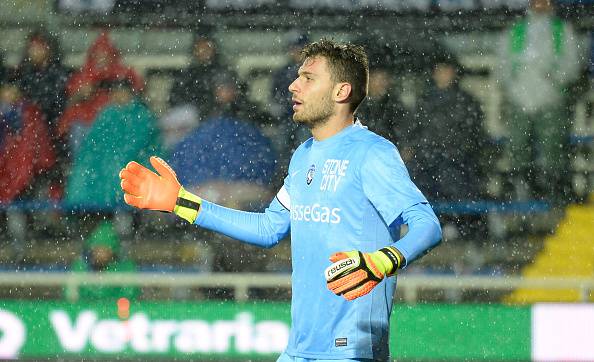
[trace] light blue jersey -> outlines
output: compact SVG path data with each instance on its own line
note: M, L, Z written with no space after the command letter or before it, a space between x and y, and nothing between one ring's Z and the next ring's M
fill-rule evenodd
M435 245L440 239L439 224L424 196L411 181L400 155L393 144L357 123L323 141L308 140L295 151L283 186L264 213L248 213L227 209L204 201L196 224L247 242L267 247L275 245L290 229L292 254L292 325L286 355L311 359L362 359L385 360L389 358L388 343L389 321L396 281L395 277L385 279L367 295L349 302L327 289L323 270L330 265L329 256L340 251L359 250L363 252L372 252L389 245L397 247L409 263ZM409 224L409 233L398 241L401 223Z

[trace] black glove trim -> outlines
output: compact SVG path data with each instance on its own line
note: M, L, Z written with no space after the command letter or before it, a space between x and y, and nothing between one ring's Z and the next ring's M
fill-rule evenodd
M337 295L343 295L362 286L366 283L370 281L374 281L380 283L381 279L376 277L367 265L366 261L361 251L358 251L360 259L359 266L348 273L348 274L352 274L360 270L365 270L367 274L367 278L363 280L356 285L341 292ZM343 275L339 277L346 276Z
M178 196L176 203L177 206L188 208L194 210L199 211L201 204L197 202L182 198L179 198Z
M384 253L390 260L394 266L392 272L393 273L403 265L401 258L393 248L389 247L385 247L378 250Z

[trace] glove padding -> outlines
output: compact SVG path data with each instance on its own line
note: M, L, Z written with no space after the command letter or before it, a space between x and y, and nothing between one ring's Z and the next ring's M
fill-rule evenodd
M121 187L124 192L124 200L128 205L143 209L156 210L170 212L174 212L179 216L193 223L197 216L200 207L201 201L199 197L188 192L180 184L174 171L165 161L158 157L153 156L149 158L151 164L158 173L154 172L134 161L128 163L125 168L120 171Z
M325 270L325 275L327 282L327 286L331 291L337 295L341 295L347 300L352 300L367 294L385 277L394 275L396 271L402 264L403 257L394 247L386 247L372 253L365 253L355 250L347 252L340 252L333 254L329 259L334 263Z

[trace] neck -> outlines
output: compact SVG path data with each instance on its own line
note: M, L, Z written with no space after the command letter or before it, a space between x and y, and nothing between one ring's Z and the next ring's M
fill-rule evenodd
M312 135L316 141L322 141L335 135L344 129L348 127L353 125L354 121L354 114L351 112L339 112L339 113L332 115L326 122L311 129Z

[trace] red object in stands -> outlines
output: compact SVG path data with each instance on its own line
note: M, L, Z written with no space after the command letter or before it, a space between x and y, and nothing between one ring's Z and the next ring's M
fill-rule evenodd
M22 107L22 127L16 131L9 131L5 136L0 145L0 203L7 203L12 201L32 183L35 176L53 166L56 160L47 126L40 109L32 103L25 102L17 106Z

